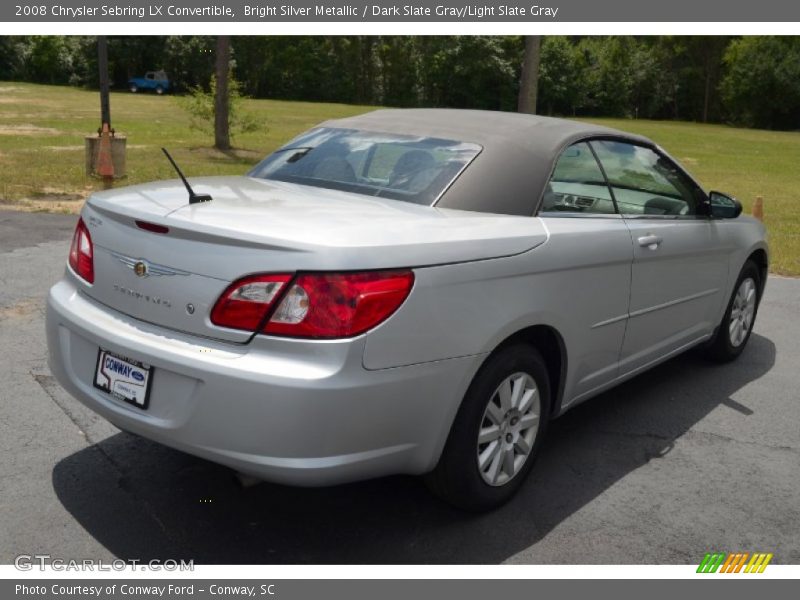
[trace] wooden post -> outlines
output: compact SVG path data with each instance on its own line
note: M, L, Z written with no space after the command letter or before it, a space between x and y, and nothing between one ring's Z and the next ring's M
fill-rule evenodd
M518 112L532 114L536 115L541 43L541 36L524 36L525 47L518 98Z
M224 151L231 149L230 138L230 102L229 95L230 47L230 36L218 36L216 50L216 88L214 102L214 114L215 148Z
M106 188L110 188L113 182L114 174L114 168L111 151L111 140L113 133L110 122L109 80L108 71L108 64L107 41L105 36L98 36L98 60L101 107L101 117L100 140L98 155L96 166L96 171L103 179Z
M757 196L752 209L752 215L757 219L763 222L763 200L762 196Z
M108 125L109 131L111 128L109 90L108 59L107 41L106 36L98 36L97 40L98 44L98 62L101 106L101 131L104 124Z

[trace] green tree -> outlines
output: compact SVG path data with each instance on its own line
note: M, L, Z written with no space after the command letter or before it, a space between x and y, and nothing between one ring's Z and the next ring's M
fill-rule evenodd
M208 91L200 86L193 87L186 95L175 97L176 104L190 115L190 127L215 138L215 121L216 77L212 75L208 84ZM242 105L243 96L240 92L239 83L229 74L228 87L229 134L232 139L238 134L252 132L266 129L266 125L254 115L246 110Z
M163 43L163 57L161 62L170 79L174 83L176 91L190 90L199 86L207 86L215 67L215 38L211 36L168 36Z
M23 42L24 38L5 36L0 36L0 80L12 80L21 78L22 56L22 51L20 47Z
M56 84L65 84L70 82L70 76L74 72L79 42L78 38L63 36L31 36L16 46L20 55L17 59L21 62L20 74L25 80L39 83Z
M419 83L420 79L420 62L419 45L414 37L406 36L384 36L379 39L377 47L379 63L380 83L380 103L396 106L416 106L420 104L421 87Z
M731 43L725 54L726 73L721 83L725 109L731 120L744 125L767 128L800 129L800 37L756 36L738 39Z
M488 36L443 36L436 38L420 38L419 42L422 56L420 78L423 83L423 100L424 105L502 110L516 110L519 75L522 58L522 46L519 38L508 38Z
M566 36L545 36L542 42L540 72L540 95L539 102L540 112L552 115L576 115L586 106L588 90L586 83L586 63L582 52Z

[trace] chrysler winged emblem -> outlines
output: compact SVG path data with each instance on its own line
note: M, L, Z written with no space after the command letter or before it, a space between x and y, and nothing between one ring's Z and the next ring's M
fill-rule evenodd
M144 277L148 275L148 271L146 263L142 261L137 261L133 268L135 274L140 277Z
M175 269L162 265L152 263L142 258L134 258L112 252L113 256L127 267L134 271L137 276L143 278L153 276L172 276L177 275L188 276L188 272Z

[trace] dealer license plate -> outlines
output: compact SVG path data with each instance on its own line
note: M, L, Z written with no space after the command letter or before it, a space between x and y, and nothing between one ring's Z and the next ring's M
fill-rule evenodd
M104 391L118 399L124 401L144 410L148 407L153 368L140 362L123 357L101 348L98 352L98 356L94 380L94 387Z

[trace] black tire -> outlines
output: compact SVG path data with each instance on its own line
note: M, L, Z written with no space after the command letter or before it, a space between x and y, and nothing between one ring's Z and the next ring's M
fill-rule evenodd
M434 470L426 476L426 483L433 493L453 506L470 511L487 511L498 507L510 499L520 487L533 466L550 418L551 393L548 373L540 353L533 347L523 344L516 344L502 349L491 356L482 366L469 388L455 419L440 459ZM526 375L535 382L539 400L539 422L524 431L535 431L530 450L516 472L503 483L489 484L478 465L479 444L478 433L486 423L486 412L490 402L499 401L498 386L509 378L522 374ZM512 440L501 434L497 442ZM513 419L504 423L509 426Z
M155 89L156 94L158 95L162 95L164 92L164 88L160 86L157 86Z
M132 93L137 93L139 89L137 85L135 84L130 84L129 87L129 91Z
M751 261L746 261L735 284L724 315L718 327L714 337L707 347L706 355L711 359L718 362L729 362L737 358L743 351L746 346L752 331L760 302L760 297L762 289L761 275L757 265ZM752 315L742 341L734 340L730 328L732 316L740 288L748 279L752 280L755 288L755 302Z

